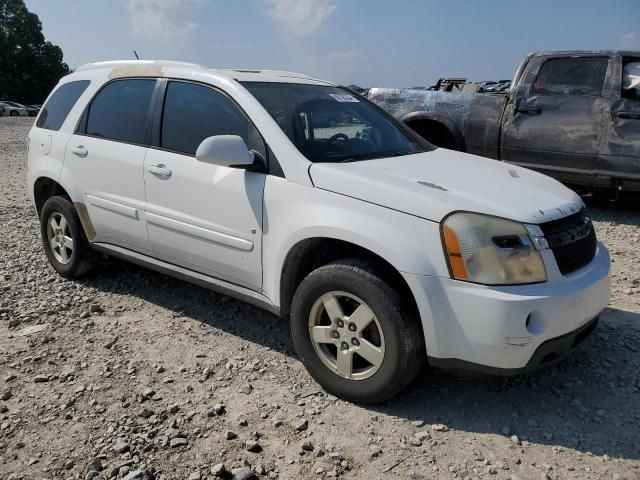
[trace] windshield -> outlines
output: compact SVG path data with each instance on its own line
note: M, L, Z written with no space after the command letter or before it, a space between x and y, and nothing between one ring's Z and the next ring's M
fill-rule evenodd
M418 137L405 132L402 127L376 107L352 94L346 89L330 86L287 83L255 82L243 82L243 86L249 90L264 107L302 154L312 162L347 162L397 156L423 152L433 148Z

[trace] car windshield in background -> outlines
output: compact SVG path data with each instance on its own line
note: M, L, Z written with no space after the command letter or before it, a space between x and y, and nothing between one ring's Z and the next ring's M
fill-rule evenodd
M409 136L393 121L375 107L353 95L346 89L331 86L304 84L259 82L243 82L243 86L250 91L274 119L302 154L312 162L348 162L412 154L426 151L428 146Z

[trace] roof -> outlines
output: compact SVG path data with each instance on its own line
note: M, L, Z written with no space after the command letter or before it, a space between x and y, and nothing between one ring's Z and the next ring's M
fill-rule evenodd
M212 69L199 64L178 61L162 60L117 60L115 61L96 62L84 64L75 70L78 72L102 69L108 69L112 71L112 76L118 76L118 74L137 75L162 76L164 69L171 68L190 70L197 70L241 81L285 82L296 83L308 83L333 84L304 74L293 72L263 69Z
M634 50L568 50L566 51L542 51L532 52L531 55L538 56L563 55L614 55L618 54L623 55L640 55L640 50L632 51Z

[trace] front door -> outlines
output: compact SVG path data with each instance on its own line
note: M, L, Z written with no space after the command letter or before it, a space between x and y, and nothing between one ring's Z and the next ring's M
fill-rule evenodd
M65 155L65 171L75 177L69 180L82 188L83 201L87 209L93 232L87 232L92 241L115 245L146 254L151 254L144 218L145 193L143 173L144 156L147 150L147 135L150 119L149 111L156 83L156 79L123 79L109 83L101 89L90 105L77 132L69 139Z
M572 175L578 177L595 174L599 146L603 133L603 127L608 109L608 96L604 89L609 63L609 57L569 57L555 58L535 57L530 63L519 88L505 111L501 139L501 159L540 171L570 181Z
M610 117L607 131L601 150L598 166L598 172L604 176L621 178L640 181L640 57L622 57L619 64L622 68L617 68L611 100Z
M168 81L161 121L158 125L158 138L156 148L149 149L145 161L144 177L147 199L145 216L152 248L158 257L168 262L259 291L262 284L261 254L264 174L204 163L195 159L195 153L202 140L212 135L241 135L251 148L264 149L264 145L251 146L262 142L251 123L233 101L223 93L208 86L183 81Z

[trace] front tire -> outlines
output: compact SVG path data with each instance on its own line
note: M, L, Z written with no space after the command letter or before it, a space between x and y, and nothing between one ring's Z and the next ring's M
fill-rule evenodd
M67 198L59 196L53 196L46 201L42 209L40 217L41 227L41 235L45 252L50 264L60 275L70 278L78 277L87 273L95 263L96 255L91 249L74 206Z
M10 116L12 117L16 117L20 115L19 114L17 111L13 110L10 112Z
M301 360L311 375L326 391L343 399L360 403L380 403L395 395L411 381L419 371L425 357L422 346L421 334L416 316L394 289L382 280L368 264L357 260L342 260L321 267L315 270L302 281L294 296L291 312L291 327L294 344Z

